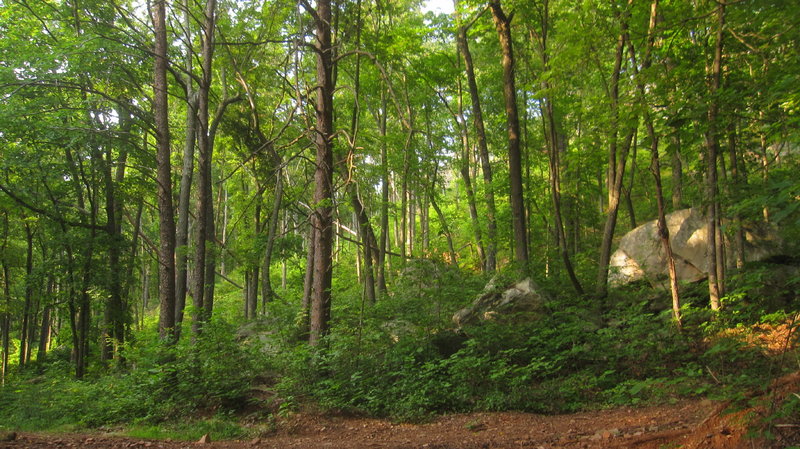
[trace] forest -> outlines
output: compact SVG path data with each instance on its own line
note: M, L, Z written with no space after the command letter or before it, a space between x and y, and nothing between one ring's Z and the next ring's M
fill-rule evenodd
M420 423L448 413L516 411L557 414L709 398L746 410L777 379L800 369L797 341L800 279L800 79L800 10L792 0L455 0L453 11L433 10L420 0L0 0L0 430L35 431L126 427L149 437L193 438L213 431L216 438L240 438L280 431L282 421L310 410ZM765 448L800 444L800 382L751 424ZM499 310L475 310L480 301L506 299L523 284L528 303Z

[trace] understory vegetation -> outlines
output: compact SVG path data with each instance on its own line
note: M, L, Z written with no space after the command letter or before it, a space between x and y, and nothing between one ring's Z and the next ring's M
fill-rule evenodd
M164 346L157 338L154 321L142 328L124 351L124 362L115 367L93 366L85 380L75 380L71 373L67 348L52 350L46 362L30 364L8 379L9 387L0 389L0 428L29 430L122 429L133 435L194 439L209 431L222 438L272 432L281 418L306 409L419 421L442 413L515 410L551 414L617 406L668 403L694 397L735 400L738 406L747 406L747 398L784 373L798 369L796 293L800 279L794 277L768 297L761 297L775 270L770 264L755 264L732 279L735 284L723 310L711 316L702 285L685 285L684 328L679 331L672 318L667 294L642 285L615 290L606 303L555 294L544 317L536 320L490 321L456 330L450 319L453 311L468 304L487 279L443 266L435 270L414 270L400 281L409 283L384 301L365 307L356 288L339 291L346 298L335 310L333 328L323 344L315 348L306 344L296 325L299 310L296 303L284 298L269 304L265 317L246 322L219 313L196 339L184 339L176 346ZM799 404L789 404L781 413L800 413ZM558 292L557 284L544 287Z

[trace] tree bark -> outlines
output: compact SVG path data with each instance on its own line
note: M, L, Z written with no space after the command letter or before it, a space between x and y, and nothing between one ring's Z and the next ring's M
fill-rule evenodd
M634 63L633 70L637 83L637 87L640 99L643 106L643 114L648 136L651 142L651 171L654 178L658 211L657 229L667 261L671 292L673 317L679 329L682 325L680 295L674 257L670 242L669 231L666 220L665 202L663 193L659 154L658 136L655 130L654 121L647 103L646 91L644 82L639 75L639 71L636 67L635 60L635 51L633 45L629 41L629 51L631 59ZM645 51L641 70L647 70L651 65L651 55L655 37L655 30L658 13L658 0L652 0L649 24Z
M198 188L197 211L197 237L195 257L195 268L194 304L196 312L193 322L193 331L197 333L202 331L202 323L209 319L213 309L215 274L215 228L212 183L212 171L213 143L210 135L209 100L212 78L212 62L214 46L216 0L207 0L204 11L204 19L202 29L201 69L202 74L198 87Z
M183 322L185 305L189 286L188 281L189 230L190 214L191 190L194 167L195 144L197 139L198 105L198 98L194 90L193 67L194 52L191 44L192 36L190 24L189 0L183 0L182 6L184 10L185 47L186 55L184 65L187 75L185 83L186 107L186 126L178 205L178 217L176 241L176 266L177 276L176 280L175 321L179 327ZM180 326L177 330L177 337L180 336L181 329Z
M28 334L29 329L30 312L33 295L33 238L33 232L28 223L25 223L26 247L26 258L25 269L26 271L24 305L22 313L20 329L19 358L19 366L24 366L28 358L28 353L30 346L30 338Z
M159 333L161 338L171 343L174 339L175 317L175 225L173 213L170 153L170 134L168 118L167 52L166 13L164 0L156 0L152 18L155 32L154 101L154 109L157 149L157 172L160 244L158 253L159 267L159 297L160 301L159 322Z
M500 0L490 0L490 4L502 52L503 79L505 106L507 122L509 165L510 199L513 227L515 255L516 261L524 265L528 263L528 250L522 174L522 162L520 144L520 128L516 96L514 68L514 59L510 26L512 17L507 16L502 8Z
M619 117L619 81L625 47L628 37L627 11L620 16L620 33L617 40L614 65L611 77L610 100L612 116L611 131L609 138L608 199L608 205L600 252L595 288L595 295L600 298L604 298L607 294L608 274L612 245L617 221L628 150L631 146L635 125L626 136L622 150L618 153Z
M11 298L9 280L9 271L7 263L4 259L2 262L3 278L4 281L3 290L5 301L5 312L0 317L0 337L2 345L2 355L0 358L0 386L4 386L6 375L8 368L9 357L10 335L9 328L11 323L10 316Z
M381 228L378 256L377 285L379 292L387 292L386 275L386 270L389 230L389 176L388 159L386 139L387 131L387 104L385 91L381 90L381 110L378 121L379 125L381 160L381 196L380 219L380 230Z
M312 216L314 260L313 288L310 307L310 322L309 343L316 346L328 332L331 308L332 258L333 230L332 214L333 210L333 93L334 89L331 26L331 0L318 0L316 10L307 5L314 18L316 29L316 40L315 47L317 66L316 77L317 81L316 124L315 135L316 159L314 205L315 209Z
M707 115L708 127L705 133L706 159L706 213L708 225L708 243L707 260L709 295L710 306L712 310L719 310L721 306L720 300L722 293L720 284L724 281L718 277L718 253L717 231L719 223L718 216L717 156L718 152L717 123L719 110L719 106L716 95L721 85L721 74L723 39L723 32L725 21L725 1L718 1L716 11L717 20L716 35L716 40L709 92L710 100Z
M468 29L465 25L458 28L457 37L458 48L464 60L469 92L472 104L472 113L484 184L484 199L487 209L486 217L487 223L487 233L485 257L485 271L494 272L497 267L497 234L496 211L493 182L493 175L487 142L480 96L477 84L472 57L468 44L467 33Z

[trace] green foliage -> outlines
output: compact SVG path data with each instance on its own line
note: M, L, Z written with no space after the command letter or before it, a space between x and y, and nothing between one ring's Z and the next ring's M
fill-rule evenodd
M175 347L164 347L153 334L143 335L137 344L125 352L130 370L98 376L84 381L73 380L67 359L53 354L43 373L30 373L30 377L16 381L13 386L0 390L0 420L6 427L27 430L53 429L61 427L96 428L102 426L123 423L158 423L164 420L210 412L219 414L239 410L248 405L250 387L257 373L264 371L263 361L254 347L238 342L234 325L216 320L206 325L202 334L193 341L187 338Z
M644 313L641 306L622 307L609 313L607 327L595 322L586 312L587 304L570 300L563 300L553 304L549 317L538 321L515 324L488 322L456 333L443 327L427 332L410 321L415 312L397 316L395 328L385 325L383 320L367 319L359 333L339 329L330 336L322 348L313 350L302 348L286 358L281 365L286 372L280 388L283 393L294 398L310 397L326 408L358 412L404 420L419 420L436 413L482 410L519 410L562 413L603 403L635 403L669 397L672 393L663 383L693 357L688 342L678 334L667 318Z

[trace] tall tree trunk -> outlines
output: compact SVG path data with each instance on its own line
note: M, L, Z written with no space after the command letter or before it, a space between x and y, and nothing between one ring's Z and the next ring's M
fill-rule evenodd
M487 209L486 217L487 223L487 232L485 266L485 271L494 272L497 266L497 234L496 211L493 182L493 175L487 142L482 109L474 68L472 57L468 44L467 33L468 29L465 24L458 28L457 37L458 47L464 60L469 92L471 100L473 121L476 133L477 146L480 159L484 185L484 199Z
M3 278L4 283L3 290L5 301L5 310L0 316L0 338L2 346L2 353L0 356L0 386L4 386L9 360L10 333L9 329L11 322L10 315L11 301L9 271L7 263L4 259L2 262ZM6 232L7 230L7 222L6 224Z
M735 124L731 124L729 128L728 138L729 142L729 154L732 185L730 194L732 198L739 198L743 187L746 181L745 173L743 172L744 164L740 164L739 158L737 152L737 134ZM734 246L736 267L740 269L743 267L746 261L745 246L745 235L741 218L738 212L735 212L733 217L734 231Z
M281 167L282 162L276 152L273 156L273 162L275 166L275 183L273 203L267 227L266 246L264 252L261 277L262 277L262 311L266 312L266 303L273 300L275 295L271 281L271 267L274 248L274 243L277 236L278 225L280 216L280 211L283 199L283 171Z
M186 126L178 204L178 218L176 240L176 267L177 275L176 279L175 320L178 326L176 337L180 336L189 284L188 279L189 232L191 189L194 167L194 156L197 137L198 109L198 98L194 90L193 71L193 65L194 53L192 43L190 4L188 0L183 0L184 16L183 24L185 31L184 37L186 44L185 49L186 53L184 67L188 75L185 82L186 108L187 106L185 125Z
M33 297L33 288L34 284L33 275L33 232L29 224L25 222L26 248L26 261L25 265L26 269L24 306L23 308L20 329L19 360L19 366L24 366L28 358L28 352L30 348L30 338L28 334L31 308Z
M387 291L386 276L386 267L388 246L389 228L389 176L388 159L386 139L387 131L387 103L385 91L381 90L381 108L378 120L379 125L381 160L381 188L380 229L381 229L378 253L377 286L379 291L384 293Z
M201 331L202 323L210 318L213 308L215 276L215 228L212 183L212 168L213 146L210 129L209 98L212 79L212 61L214 47L216 0L206 0L202 30L201 71L202 73L198 87L198 187L197 210L197 237L195 259L195 268L194 304L196 312L193 322L193 330L196 334Z
M152 18L155 32L154 101L154 110L157 146L157 172L160 244L158 253L159 267L159 297L160 301L159 324L159 333L161 338L169 342L173 342L175 323L175 226L173 213L170 154L170 135L168 118L167 51L167 44L165 0L156 0Z
M655 130L654 121L647 101L645 84L635 63L635 52L633 44L628 42L629 50L631 60L634 61L633 70L637 83L638 92L643 108L644 121L651 144L651 164L650 168L654 178L658 211L657 228L667 262L672 302L673 317L678 327L682 325L681 318L679 288L673 252L671 246L668 226L666 220L665 202L663 193L659 154L658 136ZM658 0L652 0L651 7L649 25L644 57L642 63L642 70L647 70L651 65L651 55L655 37L655 30L658 13Z
M309 341L311 345L317 345L328 332L331 308L333 223L332 219L333 205L333 99L334 83L332 70L334 65L332 52L331 21L331 0L318 0L316 10L305 4L314 18L316 29L316 41L315 45L317 65L316 78L317 82L316 123L315 135L316 157L315 184L314 200L315 208L312 217L312 225L315 229L313 242L314 260L313 289L310 307L310 326Z
M126 313L124 306L122 293L122 267L120 254L123 242L121 222L121 206L115 195L115 180L112 176L112 169L113 163L110 145L106 150L103 171L105 189L106 231L109 238L108 251L109 277L108 281L109 295L105 305L103 331L101 346L101 360L106 361L118 356L121 346L125 340L125 333L124 326ZM121 182L124 178L124 164L121 164L116 174L116 181ZM127 135L130 129L130 118L120 121L128 129L123 133ZM122 159L127 149L123 149L120 158Z
M45 361L50 342L51 332L51 314L50 316L51 306L47 305L43 309L42 313L39 344L37 355L37 362L41 363ZM49 285L47 289L52 289Z
M303 295L301 303L301 307L302 319L299 331L301 336L308 338L310 330L310 316L311 304L313 293L314 264L315 256L314 245L316 229L311 225L308 232L306 245L307 249L306 268L304 278L304 284ZM312 220L309 216L309 222Z
M635 131L633 136L631 156L630 158L631 164L629 185L627 187L623 187L623 192L630 221L630 229L632 230L638 227L634 205L632 198L632 193L635 184L637 165L638 131Z
M513 225L515 256L516 261L524 265L529 263L524 199L523 195L522 162L520 144L520 127L516 97L514 66L514 59L510 26L512 17L507 16L502 8L500 0L491 0L490 4L502 52L503 79L505 106L507 121L509 163L510 200Z
M595 288L595 295L600 298L605 298L607 293L608 273L612 246L618 215L619 204L623 187L625 169L628 150L630 148L635 126L632 127L625 139L622 150L618 153L619 125L619 82L626 42L628 38L627 10L620 15L620 33L617 40L614 65L611 77L611 83L609 95L612 115L608 157L609 164L608 171L608 205L600 252Z
M559 160L562 146L559 141L553 101L552 97L546 96L542 103L542 113L545 132L545 140L548 148L550 192L553 206L553 216L554 236L570 281L573 287L579 295L583 295L583 289L575 273L570 259L561 212L561 188L560 175L561 169ZM541 32L538 38L543 66L549 71L548 35L549 31L549 0L544 0L541 18ZM550 84L546 80L542 82L542 86L546 91L550 89Z
M711 310L719 310L720 306L721 288L722 279L718 277L718 253L717 231L719 223L718 214L717 158L718 150L717 123L719 110L719 106L716 94L721 85L721 75L723 40L723 35L725 20L725 1L718 1L716 11L717 21L716 40L709 92L710 99L707 114L707 129L705 133L706 159L706 214L708 222L708 243L707 260L709 295Z
M672 205L674 211L683 208L683 170L680 151L681 145L680 132L678 128L674 128L671 139L674 148L671 157L672 185Z

